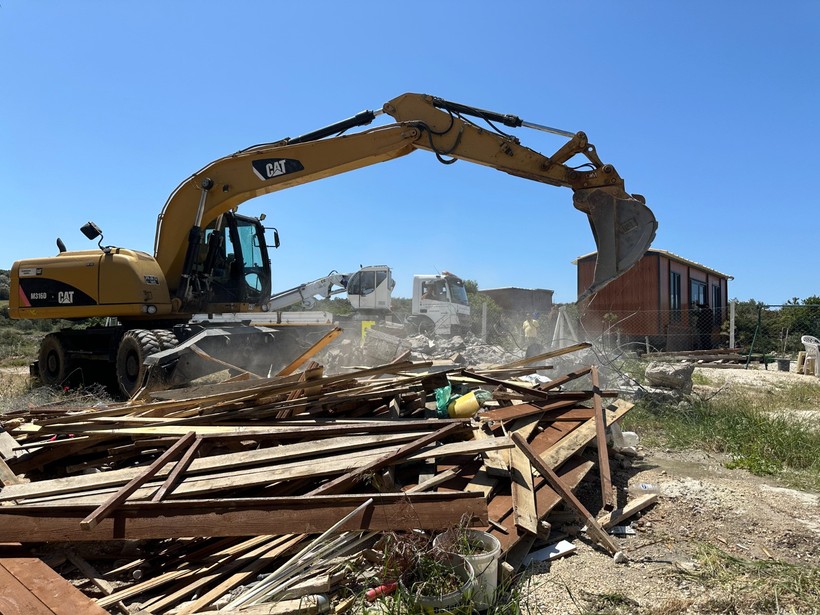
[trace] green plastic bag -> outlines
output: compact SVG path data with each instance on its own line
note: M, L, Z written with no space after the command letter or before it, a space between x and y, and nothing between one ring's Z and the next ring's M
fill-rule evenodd
M452 396L452 388L450 384L443 387L435 389L436 405L438 418L448 418L448 404L454 399Z

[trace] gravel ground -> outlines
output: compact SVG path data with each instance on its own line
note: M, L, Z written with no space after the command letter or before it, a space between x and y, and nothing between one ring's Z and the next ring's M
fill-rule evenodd
M641 450L645 457L628 468L613 469L613 482L622 489L642 483L654 484L660 491L659 501L632 521L637 534L615 539L630 561L620 565L581 535L571 539L578 551L573 555L548 563L533 564L525 573L525 612L538 614L649 613L747 613L740 600L735 604L730 590L712 585L704 586L688 572L697 571L696 553L704 545L711 545L739 558L761 561L775 560L820 566L820 495L788 489L772 478L756 477L743 470L727 470L724 457L699 451ZM695 369L718 386L759 386L771 391L791 383L806 382L810 376L759 369L719 369L699 367ZM585 484L579 495L593 513L600 507L600 496L594 483Z

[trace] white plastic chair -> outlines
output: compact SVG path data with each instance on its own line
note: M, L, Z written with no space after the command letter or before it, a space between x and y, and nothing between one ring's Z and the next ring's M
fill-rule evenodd
M820 339L813 336L805 335L801 337L801 342L803 343L806 350L806 361L803 368L803 373L806 374L806 366L810 358L814 359L814 376L820 376Z

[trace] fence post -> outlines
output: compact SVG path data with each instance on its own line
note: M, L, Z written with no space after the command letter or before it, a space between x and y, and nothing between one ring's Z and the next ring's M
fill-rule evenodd
M730 312L729 335L729 348L734 350L735 346L735 313L737 301L738 300L734 299L730 301Z
M488 312L487 303L482 303L482 317L481 338L483 342L487 342L487 320Z

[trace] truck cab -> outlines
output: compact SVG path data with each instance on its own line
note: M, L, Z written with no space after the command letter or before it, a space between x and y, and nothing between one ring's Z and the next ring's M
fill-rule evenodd
M471 324L469 303L466 290L462 279L448 272L437 275L415 275L413 279L412 318L418 325L420 332L442 335L455 335L462 334L469 330Z

